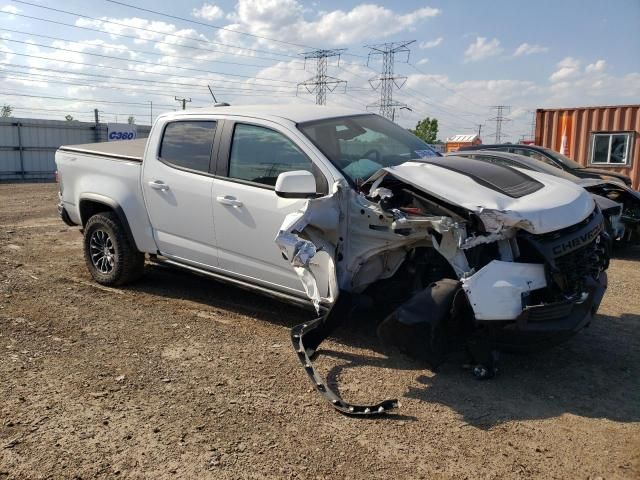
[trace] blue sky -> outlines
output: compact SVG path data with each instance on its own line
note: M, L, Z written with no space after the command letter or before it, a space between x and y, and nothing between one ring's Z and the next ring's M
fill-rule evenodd
M206 85L211 84L221 98L232 103L314 102L313 94L296 93L296 83L314 76L313 68L295 57L307 48L348 48L339 67L332 62L329 74L348 81L346 95L341 88L328 96L328 103L363 109L378 98L367 81L381 66L376 62L367 65L365 44L412 39L410 64L397 60L396 71L408 81L393 97L414 109L398 111L398 123L409 127L426 115L440 119L442 138L457 133L471 133L481 123L487 137L493 133L490 106L498 104L511 105L511 122L504 127L510 141L528 133L532 109L543 107L640 103L640 0L595 1L410 1L388 2L273 0L244 0L160 2L147 0L121 0L128 4L227 28L220 30L102 0L30 1L0 1L0 73L1 79L0 102L14 105L16 115L60 119L66 109L79 119L88 119L96 106L105 120L112 121L134 115L138 123L148 123L151 116L146 104L153 101L156 114L175 107L174 95L192 97L191 107L203 106L211 101ZM70 14L43 9L38 6L67 10ZM251 33L257 37L232 33L230 29ZM24 17L42 17L49 22Z

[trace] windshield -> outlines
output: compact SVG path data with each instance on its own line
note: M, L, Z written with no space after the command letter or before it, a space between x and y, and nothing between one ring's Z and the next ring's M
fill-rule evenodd
M399 165L413 159L441 156L426 143L403 128L380 116L371 114L342 117L298 124L298 127L347 178L357 186L361 184L381 168Z
M546 148L541 149L550 156L556 159L561 163L566 166L572 169L581 169L585 167L562 154L553 150Z

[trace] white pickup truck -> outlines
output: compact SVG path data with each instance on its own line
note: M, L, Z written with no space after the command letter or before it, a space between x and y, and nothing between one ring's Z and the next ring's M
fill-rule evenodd
M327 386L310 362L320 342L344 319L356 311L368 315L384 343L438 365L455 345L464 345L476 363L475 374L482 379L494 375L494 352L499 349L534 349L557 343L587 325L596 311L606 288L607 236L602 227L602 215L589 194L575 184L547 174L456 157L442 157L414 135L379 116L351 110L314 106L215 106L159 116L147 140L61 147L55 156L60 180L60 214L65 223L83 228L85 261L95 281L107 285L122 285L143 275L145 257L287 300L314 306L322 316L292 329L292 340L297 354L316 388L341 412L357 415L384 413L396 404L392 401L366 406L349 405Z

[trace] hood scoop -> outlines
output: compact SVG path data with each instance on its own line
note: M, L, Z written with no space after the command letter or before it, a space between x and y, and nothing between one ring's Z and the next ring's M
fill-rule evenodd
M520 198L533 193L543 188L544 184L534 179L522 172L508 166L499 165L460 157L435 157L423 160L425 162L467 176L477 183L485 187L512 198Z

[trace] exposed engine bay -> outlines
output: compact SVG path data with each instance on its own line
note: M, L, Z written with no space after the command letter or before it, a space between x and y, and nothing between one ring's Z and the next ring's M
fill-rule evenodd
M337 410L350 415L372 415L385 413L397 405L395 399L369 405L352 405L344 400L326 384L311 362L321 342L343 323L366 297L372 304L370 319L382 344L422 360L433 368L444 362L450 352L462 349L471 357L477 378L491 378L495 373L495 351L542 349L567 338L590 322L606 290L610 240L604 231L602 213L586 193L578 199L557 199L545 206L547 184L516 170L483 164L450 158L408 163L380 170L356 190L338 181L329 195L309 200L302 210L288 216L275 240L285 257L290 261L320 317L292 329L292 344L314 386ZM437 189L438 175L463 175L476 190L444 195ZM556 229L563 214L552 205L568 208L579 221ZM422 187L428 178L435 185L429 189Z

